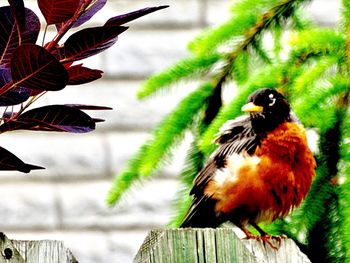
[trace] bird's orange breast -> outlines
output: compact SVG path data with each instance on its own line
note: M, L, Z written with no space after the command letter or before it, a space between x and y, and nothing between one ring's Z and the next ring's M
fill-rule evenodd
M209 182L205 190L205 194L217 200L216 209L217 212L228 214L241 207L245 207L249 214L255 216L255 218L247 218L247 220L262 221L270 221L274 220L278 217L286 216L292 208L297 207L304 198L309 190L312 180L315 175L315 161L313 155L308 146L305 132L301 125L294 123L283 123L274 130L270 132L257 148L253 156L242 156L239 158L228 159L227 167L221 171L224 174L218 174L217 178L222 178L219 180L215 178Z

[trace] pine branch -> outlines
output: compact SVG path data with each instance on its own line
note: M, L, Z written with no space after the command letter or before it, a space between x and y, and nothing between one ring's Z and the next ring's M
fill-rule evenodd
M234 51L227 55L226 62L226 66L223 67L221 72L217 75L217 83L224 83L226 79L231 75L231 66L236 59L239 53L247 49L249 46L258 41L258 40L265 31L270 28L272 24L282 19L286 19L290 17L293 12L299 7L301 3L307 1L297 0L285 0L274 6L271 9L264 13L262 15L257 21L254 26L250 28L246 31L243 39L237 46Z
M341 57L345 48L345 39L344 35L331 29L319 28L317 29L311 29L300 32L291 39L290 44L294 49L290 52L290 56L289 60L293 63L298 60L303 59L303 61L311 57L317 58L321 56L327 55L337 57Z
M232 9L233 17L227 21L227 22L216 28L208 31L196 38L189 46L190 50L196 54L203 54L212 52L214 50L219 48L221 44L234 40L236 37L240 43L243 43L239 40L244 36L243 42L251 37L269 27L276 21L282 19L286 20L291 16L293 16L298 7L304 2L308 2L310 0L283 0L285 1L277 0L257 0L253 1L249 0L244 0L236 3ZM242 45L238 43L238 49L240 45Z
M334 57L324 56L318 60L314 65L307 65L303 68L305 68L301 74L295 79L294 84L294 91L298 93L305 93L306 89L310 94L310 90L309 88L313 86L317 80L320 80L325 72L333 66L337 64L338 57ZM329 76L325 76L326 78Z
M204 84L195 91L190 94L180 102L176 109L167 116L163 120L154 131L151 139L146 142L140 149L138 153L129 162L126 169L116 176L113 186L109 193L107 201L108 205L113 205L119 200L123 193L127 191L132 185L135 182L148 177L156 170L160 168L162 163L171 153L171 149L182 137L186 129L190 127L200 110L202 110L208 97L213 93L213 87L209 84Z
M144 157L139 172L143 175L147 175L157 168L159 162L166 153L169 152L171 146L176 138L182 135L185 130L190 126L201 109L203 109L206 104L207 99L212 94L213 90L212 85L206 83L197 90L188 95L185 99L180 102L176 109L165 118L155 130L153 136L153 143L149 147L147 153Z
M116 176L114 180L111 188L109 191L106 202L110 206L115 205L121 198L124 193L137 181L141 179L141 176L139 172L140 166L143 157L147 152L149 142L146 142L138 151L128 162L125 169L121 173Z
M250 69L249 67L250 57L247 51L243 51L245 52L241 52L237 57L233 65L232 66L232 71L234 80L236 81L238 85L241 85L245 83L249 78Z
M208 72L213 65L219 61L220 57L218 54L204 54L206 55L192 57L184 59L160 73L151 77L145 82L143 83L142 87L138 92L137 96L141 99L148 97L160 91L173 84L182 80L192 78L192 79L202 75L203 73Z

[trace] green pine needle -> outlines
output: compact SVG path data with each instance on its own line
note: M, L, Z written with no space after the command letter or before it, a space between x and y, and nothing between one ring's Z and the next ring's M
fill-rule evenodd
M146 154L149 143L145 143L139 150L137 154L133 158L129 160L126 168L119 174L115 178L112 186L108 194L106 202L110 206L114 205L120 200L122 196L131 186L135 181L140 180L140 173L138 172L140 164L142 161L142 157Z
M145 98L158 92L162 90L168 89L170 85L172 85L182 80L190 78L195 78L200 75L204 73L209 71L213 65L219 61L220 57L218 54L207 54L200 56L187 58L182 60L178 62L174 65L160 73L155 75L151 77L143 84L141 89L138 92L137 96L141 99Z
M140 166L139 172L144 176L149 175L153 170L157 168L158 164L164 155L168 153L175 140L183 135L184 131L193 123L195 117L205 105L208 97L213 93L214 89L212 85L208 83L206 83L183 99L179 104L176 109L167 116L154 131L152 142L147 149L146 153Z
M310 56L316 56L327 55L336 56L345 49L345 39L344 35L330 29L326 29L311 29L296 33L290 41L290 45L294 48L290 54L290 57L299 60L300 56L306 58Z
M108 205L112 205L119 201L120 197L131 187L133 183L141 179L149 177L151 173L160 168L164 159L170 155L171 149L182 137L186 129L190 127L195 117L204 106L208 97L212 94L214 90L211 84L203 84L203 85L183 99L175 110L165 117L152 134L152 138L143 145L135 156L129 162L126 169L116 176L113 186L109 193L107 200Z
M207 53L211 53L217 49L221 45L231 39L236 37L238 42L245 31L252 27L256 23L258 18L256 13L252 12L246 15L244 15L244 21L243 19L243 15L238 17L234 17L229 20L217 28L210 30L208 30L199 36L193 41L189 44L189 48L194 54L198 55L202 55Z
M315 64L310 66L309 66L305 69L304 73L299 76L298 77L295 81L295 82L294 86L295 92L299 93L305 91L306 89L307 91L310 86L314 85L317 80L321 79L323 75L327 70L331 68L331 66L337 63L337 58L333 57L325 57L321 59Z
M192 57L181 60L177 64L150 78L138 93L139 98L145 98L162 91L169 90L173 84L186 80L192 81L205 80L212 84L204 84L185 98L154 130L151 137L128 163L126 167L115 179L107 201L111 205L115 204L134 183L152 176L171 155L174 148L182 139L185 131L191 131L194 135L193 143L186 158L186 164L179 176L180 186L174 206L176 214L169 225L176 227L179 226L191 202L191 198L188 194L194 178L202 168L204 160L217 147L212 143L215 135L226 121L242 114L241 109L250 93L259 88L278 88L284 91L298 117L304 125L314 127L320 137L319 152L317 156L317 174L305 201L286 218L264 226L265 230L273 234L287 234L313 259L322 254L322 262L350 262L350 118L349 107L350 67L349 63L350 45L349 25L350 21L350 0L342 0L343 8L341 30L317 28L305 18L300 7L310 0L236 0L229 20L218 27L207 30L189 44ZM214 90L221 91L222 86L226 92L229 87L237 87L237 95L228 103L221 106L218 92L216 109L220 108L218 114L208 126L202 127L203 112L209 113L207 99L212 95ZM290 32L289 53L284 40L285 32ZM274 41L268 45L265 40L266 33L271 33Z

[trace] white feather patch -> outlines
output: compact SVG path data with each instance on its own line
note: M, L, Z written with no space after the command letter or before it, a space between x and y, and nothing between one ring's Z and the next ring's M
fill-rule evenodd
M228 157L226 165L226 167L217 170L214 176L214 180L217 184L221 186L227 183L231 183L237 180L238 178L238 173L241 167L248 164L254 167L255 168L260 161L260 157L253 156L255 157L245 156L241 154L232 154L232 155Z

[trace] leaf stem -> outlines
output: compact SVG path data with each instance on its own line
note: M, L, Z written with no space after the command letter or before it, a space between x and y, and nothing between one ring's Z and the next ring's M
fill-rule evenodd
M48 28L48 27L47 23L44 30L44 33L42 41L42 46L44 46L45 39Z
M0 89L0 96L7 92L8 91L15 87L15 83L14 85L13 81L11 81L7 83L2 87Z
M47 93L47 91L45 91L41 93L30 98L30 100L26 103L27 104L23 106L23 103L20 110L15 114L14 119L15 119L24 111L36 101L41 97Z
M74 24L85 11L86 9L90 4L93 0L84 0L80 7L81 8L78 8L73 17L66 22L60 29L59 31L52 41L46 46L46 50L50 52L52 51L61 39L68 31Z

